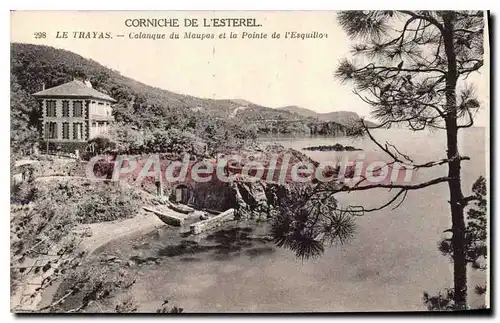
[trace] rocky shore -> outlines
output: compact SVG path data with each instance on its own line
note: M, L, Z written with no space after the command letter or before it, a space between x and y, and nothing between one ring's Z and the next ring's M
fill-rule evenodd
M311 151L360 151L363 149L356 148L348 145L344 146L338 143L334 145L327 145L313 146L301 148L304 150Z

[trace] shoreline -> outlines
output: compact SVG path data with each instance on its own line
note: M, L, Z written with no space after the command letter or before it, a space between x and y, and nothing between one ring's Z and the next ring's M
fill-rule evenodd
M92 235L84 238L78 247L78 251L84 251L87 256L93 255L96 250L113 241L129 235L133 235L143 233L145 234L156 228L166 226L155 214L141 210L135 217L123 220L119 220L81 225L77 226L81 229L91 229Z
M157 228L166 226L157 216L149 212L141 210L135 217L128 219L88 224L85 225L81 224L76 227L76 230L91 230L92 236L83 237L77 249L76 253L85 251L86 261L96 254L94 253L99 249L119 239L139 234L146 234ZM39 296L39 300L35 304L31 303L31 307L39 308L50 305L60 285L59 281L43 291Z

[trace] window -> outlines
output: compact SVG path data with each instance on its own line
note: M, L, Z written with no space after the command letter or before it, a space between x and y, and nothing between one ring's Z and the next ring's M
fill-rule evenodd
M66 101L62 101L62 116L65 117L69 117L69 101L65 100Z
M55 122L46 122L45 133L46 139L57 139L57 123Z
M98 109L97 114L100 115L105 115L105 110L104 103L100 102L98 104Z
M82 117L83 104L82 101L74 101L73 104L73 117Z
M65 139L69 139L69 124L68 122L64 122L62 125L62 138Z
M79 140L83 138L82 131L82 123L73 123L73 139Z
M112 110L109 104L110 103L106 103L106 108L107 116L111 116L112 112Z
M48 100L47 99L46 104L47 117L56 117L56 101L54 100Z

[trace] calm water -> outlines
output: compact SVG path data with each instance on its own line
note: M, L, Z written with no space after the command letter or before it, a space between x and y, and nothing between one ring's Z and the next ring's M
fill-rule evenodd
M448 196L446 183L410 193L402 206L397 209L369 213L357 220L357 233L354 240L347 245L329 248L321 258L305 261L297 260L291 252L252 238L262 232L264 228L254 226L246 229L221 231L207 238L218 246L206 247L181 242L179 237L168 230L159 231L149 235L116 242L102 248L103 252L115 254L125 260L131 257L159 257L159 264L143 265L132 292L141 305L140 310L147 311L155 310L164 298L169 298L171 304L180 305L188 312L291 311L335 311L424 310L421 294L425 291L432 293L452 285L452 270L450 262L438 252L437 245L443 231L451 227L447 202ZM417 163L445 157L445 138L443 133L414 133L403 130L377 131L377 138L396 144L400 151L410 155ZM471 184L486 172L485 133L484 128L473 128L460 135L461 153L470 156L471 160L463 164L464 195L470 193ZM323 138L291 139L278 138L281 144L298 149L308 146L339 143L358 147L367 152L376 152L376 147L368 140L354 140L347 138ZM386 191L371 191L337 196L342 204L362 204L368 207L381 205L389 195ZM446 167L439 167L418 173L418 180L446 175ZM470 276L470 293L475 284L485 283L484 273L472 272ZM330 152L306 152L317 161L331 159ZM473 304L480 304L481 300L473 297Z

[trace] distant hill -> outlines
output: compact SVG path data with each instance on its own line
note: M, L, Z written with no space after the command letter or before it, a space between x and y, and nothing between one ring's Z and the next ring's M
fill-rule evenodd
M229 100L239 105L244 106L248 106L257 105L249 101L242 99L231 99L233 100Z
M314 118L320 121L333 121L346 126L350 124L354 121L361 119L357 113L350 111L335 111L327 113L319 113L309 109L301 107L295 106L286 106L278 108L280 110L287 111L298 114L305 117ZM370 121L365 120L365 124L370 127L376 126L376 124Z
M319 114L316 112L312 110L296 106L287 106L283 107L277 109L279 110L288 111L306 117L318 118Z

